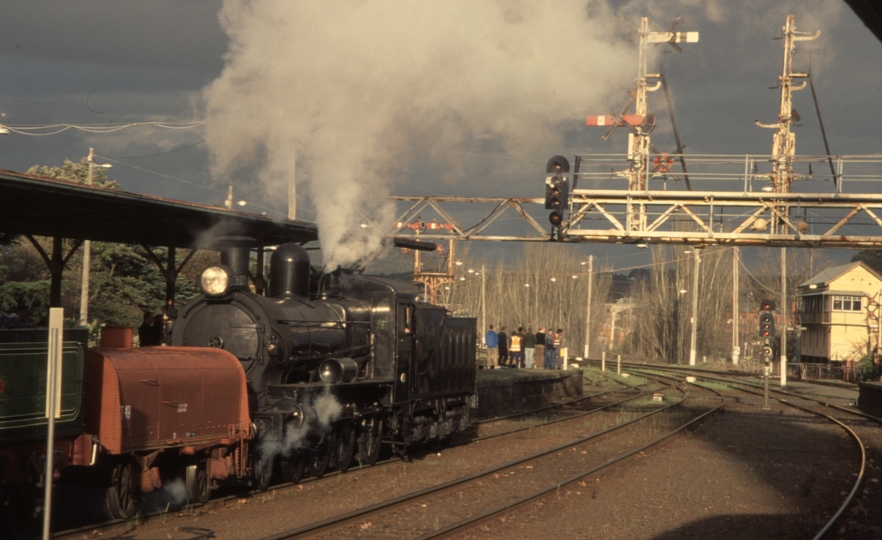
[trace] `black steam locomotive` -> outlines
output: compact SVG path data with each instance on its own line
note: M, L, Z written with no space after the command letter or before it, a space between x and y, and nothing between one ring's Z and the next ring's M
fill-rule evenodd
M173 327L172 345L184 347L214 347L230 353L239 360L247 378L248 403L252 421L251 468L258 487L267 486L277 466L286 481L296 481L306 472L321 477L331 466L345 472L355 460L374 465L384 443L400 454L411 444L442 439L469 426L469 410L475 395L475 363L476 320L450 317L444 308L418 301L422 290L411 282L341 271L330 273L313 272L305 249L295 243L279 246L271 259L267 296L255 295L248 286L249 245L246 240L231 241L222 252L221 265L207 269L200 278L203 294L182 307Z

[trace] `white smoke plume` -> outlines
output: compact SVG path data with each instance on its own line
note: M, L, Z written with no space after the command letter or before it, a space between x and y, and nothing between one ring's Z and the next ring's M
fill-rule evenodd
M321 394L304 404L305 407L313 409L315 415L307 413L304 424L297 429L289 423L286 427L283 441L272 441L264 440L259 444L260 466L271 456L290 457L293 452L303 447L306 436L310 434L326 435L331 432L333 422L340 418L343 407L331 391L330 387L325 387Z
M206 133L214 175L227 181L259 183L267 198L284 201L296 157L298 190L308 192L320 231L325 267L354 263L379 247L381 241L359 226L365 213L385 224L393 217L385 199L396 186L408 184L408 193L432 191L430 181L447 180L470 186L486 180L458 163L464 153L486 150L497 155L540 157L543 163L534 164L537 179L548 156L569 151L564 145L564 132L584 125L585 114L601 114L621 103L637 72L633 38L641 16L651 17L656 29L664 29L679 15L687 20L678 30L702 30L694 23L755 25L756 9L780 4L780 10L798 9L804 2L756 0L735 3L709 0L608 1L598 0L448 0L444 2L322 0L225 0L219 19L231 42L222 75L204 89ZM772 28L784 23L782 18L762 22ZM813 20L801 20L800 28L812 28ZM427 172L427 163L447 173Z
M180 504L187 502L188 498L187 490L185 481L179 477L171 481L166 481L163 485L164 490L175 503Z
M351 263L379 245L378 240L363 235L361 211L387 223L392 216L384 200L393 186L419 174L412 162L413 148L431 148L434 156L492 141L496 148L523 150L539 144L544 150L560 140L559 121L579 122L587 107L601 100L610 90L628 87L632 51L619 45L605 3L568 0L547 2L455 1L426 3L398 0L380 2L260 0L226 0L221 15L222 26L232 41L222 76L205 89L206 134L216 174L257 177L270 196L282 199L296 154L298 179L306 177L320 232L326 266Z

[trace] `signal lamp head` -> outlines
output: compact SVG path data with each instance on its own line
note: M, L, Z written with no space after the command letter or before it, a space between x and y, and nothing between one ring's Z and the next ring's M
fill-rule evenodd
M230 269L222 266L214 266L206 269L202 274L200 278L200 287L204 294L211 296L223 296L230 290Z
M554 211L550 213L549 217L549 221L552 225L559 226L562 222L563 221L561 213L557 211Z
M771 300L762 300L760 310L763 311L771 311L775 310L776 306L775 302Z

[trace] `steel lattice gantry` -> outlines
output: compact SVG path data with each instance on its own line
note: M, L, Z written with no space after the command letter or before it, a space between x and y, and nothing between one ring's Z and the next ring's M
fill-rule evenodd
M649 244L674 243L693 245L719 245L832 248L882 248L882 195L732 192L587 190L577 189L573 195L571 216L564 224L564 242L587 242ZM420 197L395 196L394 200L415 202L402 218L433 209L454 226L450 229L436 230L427 229L418 235L421 240L443 240L548 241L549 234L527 210L528 205L542 205L543 199L515 198ZM507 211L518 215L527 225L529 233L521 235L488 234L487 228ZM470 225L454 218L445 205L492 204L493 208L475 223ZM636 230L628 229L627 208L643 205L648 218L646 226ZM409 229L392 227L392 233L405 236ZM773 233L775 222L784 232Z
M719 245L832 248L882 248L882 195L842 194L703 192L662 191L630 192L607 190L577 190L574 194L573 211L566 224L568 239L582 241L627 243L680 243L692 245ZM625 209L638 205L644 206L649 217L645 227L635 230L629 229ZM601 216L589 227L578 227L589 217Z
M579 155L572 180L574 188L568 203L569 212L561 225L563 242L601 242L605 243L715 245L868 249L882 247L882 194L873 193L882 183L882 155L860 156L797 156L792 158L794 186L801 191L775 192L768 174L760 171L775 159L769 155L691 155L691 185L702 191L682 190L681 173L655 170L648 163L640 168L645 171L647 190L613 189L626 183L627 175L620 164L649 157L629 155ZM550 241L550 228L543 198L490 197L396 196L391 200L412 203L388 230L388 235L417 237L422 240ZM431 215L450 226L442 229L423 228L419 231L401 224L432 220ZM537 192L542 184L537 178Z

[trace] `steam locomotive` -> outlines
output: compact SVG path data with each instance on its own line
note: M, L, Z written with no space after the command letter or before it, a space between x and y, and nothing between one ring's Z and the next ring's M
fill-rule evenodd
M171 334L171 346L132 348L131 328L104 328L101 345L85 351L84 341L66 344L62 408L71 417L53 476L59 483L104 485L108 512L118 518L131 516L141 495L157 489L170 479L183 476L189 500L206 502L213 488L225 483L248 484L264 490L278 473L284 481L298 481L305 473L320 477L333 467L344 473L355 461L372 466L386 444L398 455L417 442L440 441L469 426L469 411L475 397L476 319L450 317L444 308L419 301L421 289L410 282L343 271L313 272L307 252L298 244L279 245L271 260L267 295L254 294L248 285L249 240L232 237L221 253L221 264L207 269L200 278L202 294L181 308ZM26 514L38 518L45 451L45 420L42 416L44 361L23 365L15 354L0 363L0 380L7 392L0 396L0 410L10 405L3 398L26 392L34 420L11 431L0 421L0 501L4 516Z
M251 472L258 488L267 487L277 462L285 481L298 481L305 471L320 478L331 466L345 472L354 460L373 465L385 441L398 454L414 443L445 438L469 426L469 409L475 394L476 319L450 317L444 308L417 301L422 291L414 284L394 279L346 272L312 273L307 250L294 243L279 246L271 258L267 296L253 294L247 284L249 249L247 240L231 239L221 258L221 265L207 269L199 279L203 294L183 307L173 327L172 345L183 347L207 347L227 351L237 358L247 378L248 407L252 418ZM214 470L209 456L208 470Z

